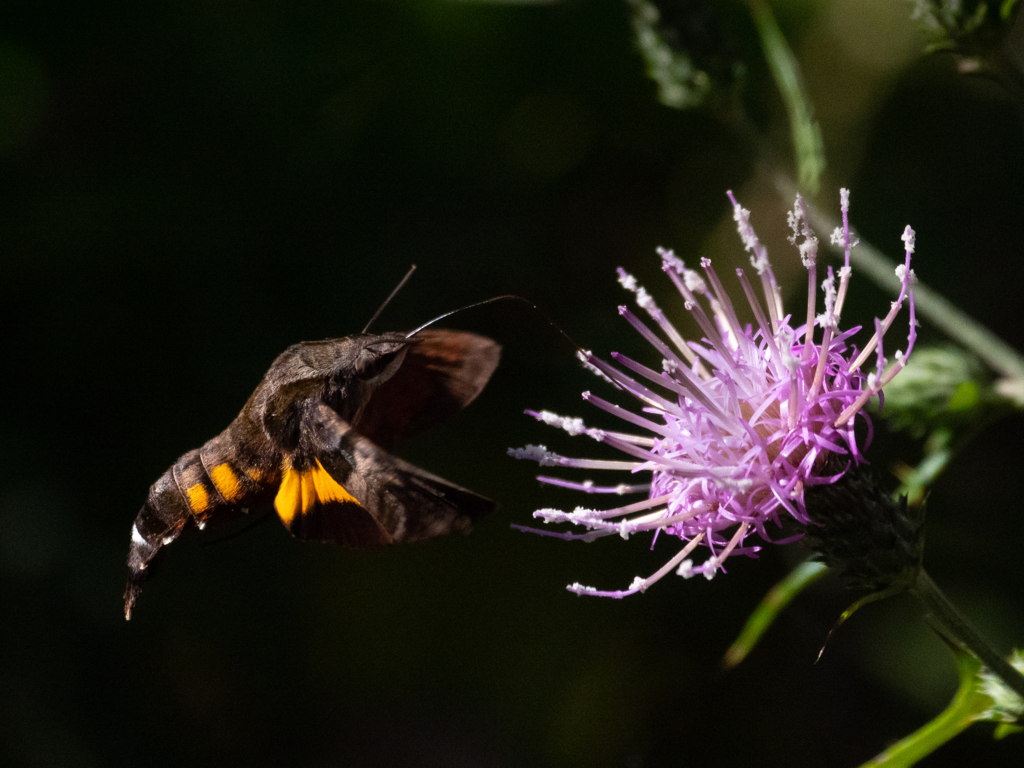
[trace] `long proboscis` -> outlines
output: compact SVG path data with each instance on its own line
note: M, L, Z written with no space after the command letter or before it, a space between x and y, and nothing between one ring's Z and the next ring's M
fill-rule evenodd
M461 312L501 301L517 301L525 304L536 312L553 328L571 344L579 353L584 350L555 322L542 310L529 300L517 295L508 294L494 297L467 305L442 314L430 320L407 334L406 339L410 338L437 322L451 316Z

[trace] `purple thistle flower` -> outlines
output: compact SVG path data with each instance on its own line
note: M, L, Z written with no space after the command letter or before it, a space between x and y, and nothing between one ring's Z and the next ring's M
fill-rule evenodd
M756 555L761 546L746 543L751 533L772 542L765 525L788 515L802 525L810 525L803 496L809 487L837 482L852 465L864 462L863 452L871 440L871 422L862 409L904 366L916 339L911 260L915 232L908 226L904 232L905 262L896 269L902 290L884 320L875 319L875 333L861 352L846 343L860 328L840 331L839 323L851 273L850 252L855 244L848 223L849 191L841 190L843 225L832 234L832 242L845 248L845 263L836 276L830 266L822 285L825 312L816 316L817 240L809 226L803 200L798 196L789 218L791 237L810 276L806 316L799 326L783 309L781 294L765 250L748 221L750 214L730 195L739 232L763 288L763 303L742 268L736 274L756 323L743 326L709 259L700 260L704 275L689 269L670 251L659 249L664 270L681 294L704 337L701 342L686 341L635 279L619 268L619 280L662 333L658 333L623 305L618 311L651 344L662 359L662 370L654 370L619 353L611 353L616 366L584 351L579 355L585 366L641 403L638 413L584 391L585 401L624 420L638 433L588 429L580 419L527 410L528 415L577 435L583 433L626 454L621 460L594 460L564 457L537 445L509 451L511 456L539 461L540 465L650 473L650 482L605 486L540 476L542 482L595 494L647 493L647 499L610 509L539 510L533 515L547 523L570 523L588 529L582 534L526 529L544 535L588 541L616 533L624 538L645 531L663 532L685 541L685 546L651 577L637 577L627 590L602 591L576 583L567 588L575 593L619 597L642 591L672 571L687 578L700 573L710 580L732 554ZM881 340L907 298L909 302L910 329L906 354L897 350L894 363L886 369ZM711 551L700 566L688 558L699 545ZM858 417L867 424L867 437L859 444L853 427ZM874 371L862 370L874 352ZM799 535L775 543L794 541Z

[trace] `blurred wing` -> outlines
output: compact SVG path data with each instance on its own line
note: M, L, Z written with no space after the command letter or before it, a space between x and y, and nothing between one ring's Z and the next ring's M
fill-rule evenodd
M354 425L358 432L386 450L392 450L397 440L427 429L450 418L478 396L497 367L500 357L500 346L491 339L471 333L426 329L414 336L402 365L392 377L375 391Z
M297 537L340 544L355 548L370 548L397 541L413 541L466 529L475 518L494 508L493 502L426 472L395 457L354 431L328 405L318 402L307 407L303 415L300 448L285 471L274 505L285 526Z

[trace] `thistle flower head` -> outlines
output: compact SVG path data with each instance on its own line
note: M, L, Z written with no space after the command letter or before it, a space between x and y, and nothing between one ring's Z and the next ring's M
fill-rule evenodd
M910 257L914 247L914 230L905 230L906 261L895 270L902 289L883 320L875 319L874 334L861 351L848 343L859 328L841 331L840 318L850 278L849 254L855 243L848 222L849 193L841 189L843 224L833 235L833 243L845 248L845 265L835 274L830 266L822 283L823 311L817 315L817 243L800 196L789 216L791 238L810 277L806 314L788 315L765 248L750 225L750 212L740 206L730 192L737 229L757 275L752 281L741 268L736 275L754 322L744 325L709 259L701 259L701 272L687 268L671 251L659 250L663 269L680 294L704 338L688 342L636 280L620 268L619 283L634 294L649 323L623 305L619 311L661 357L660 371L615 352L610 363L587 351L579 354L584 364L634 400L632 409L584 391L583 400L620 418L629 428L622 432L587 428L581 420L543 412L526 412L545 423L606 443L624 454L618 461L569 458L535 445L509 451L512 456L536 460L542 465L629 472L631 481L607 485L545 477L540 481L593 494L647 494L642 500L608 509L538 510L534 516L548 523L569 523L587 529L582 533L535 532L567 539L591 540L613 534L664 533L685 543L664 566L648 578L637 577L627 590L603 591L575 584L568 588L576 593L620 597L642 591L673 570L686 578L698 574L712 578L732 554L756 555L761 546L749 541L752 534L771 542L768 524L780 525L786 515L803 525L811 524L803 496L809 487L837 482L852 465L860 464L871 436L870 421L862 409L903 367L916 339ZM882 354L882 339L905 302L909 302L910 330L906 352L897 351L890 366ZM711 553L698 565L689 556L700 546ZM862 420L867 427L865 440L858 442L854 424Z

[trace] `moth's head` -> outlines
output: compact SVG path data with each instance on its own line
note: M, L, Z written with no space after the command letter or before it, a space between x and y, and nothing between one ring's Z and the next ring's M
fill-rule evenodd
M363 382L383 383L400 367L405 350L411 343L400 332L379 335L363 334L330 340L301 342L290 347L277 358L268 375L278 386L294 382L318 380L330 382L336 388Z
M399 332L379 335L363 334L343 338L295 344L279 355L264 378L254 397L257 405L274 398L286 400L309 395L319 392L321 396L338 395L342 397L357 397L366 396L392 376L401 365L410 342ZM284 402L274 406L280 409Z
M373 389L390 379L399 368L411 343L402 333L389 333L380 335L364 334L347 338L341 342L347 346L335 360L332 378L338 385L361 386Z
M338 346L333 349L332 359L323 361L324 367L329 369L325 376L325 400L346 420L353 421L376 389L390 379L401 367L410 343L401 333L389 333L378 335L364 334L348 337L337 342Z

